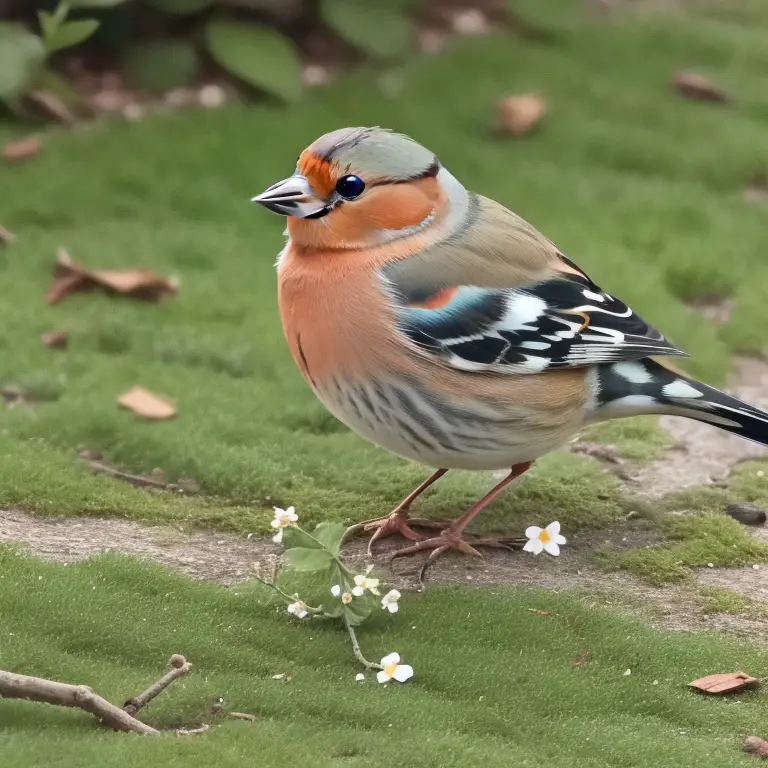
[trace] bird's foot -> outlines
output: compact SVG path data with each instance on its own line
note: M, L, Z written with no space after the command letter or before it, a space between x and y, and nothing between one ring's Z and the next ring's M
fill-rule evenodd
M423 588L424 576L431 565L444 554L451 550L456 550L475 557L483 557L476 547L488 547L512 551L523 548L526 538L490 537L466 537L463 532L449 525L439 535L428 538L422 538L412 545L403 548L395 552L390 559L390 565L395 558L413 555L423 551L429 551L429 555L418 573L419 586Z
M372 533L367 549L367 554L372 557L372 549L375 542L395 535L399 535L413 542L419 542L425 539L425 535L415 531L413 527L440 530L450 525L449 522L440 522L423 519L410 519L407 514L408 510L398 508L386 516L376 519L365 521L354 526L348 531L349 535Z

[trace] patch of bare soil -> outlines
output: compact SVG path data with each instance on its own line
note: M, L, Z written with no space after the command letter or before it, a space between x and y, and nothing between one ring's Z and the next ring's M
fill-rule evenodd
M655 544L654 536L643 529L642 521L631 521L620 531L605 533L597 543L593 535L572 539L559 559L543 555L534 557L526 553L488 551L482 561L452 554L438 561L428 574L427 583L484 587L515 585L546 589L555 592L576 589L598 605L609 606L646 617L654 626L683 631L724 629L737 634L768 638L768 621L747 616L703 613L696 602L694 585L654 588L625 574L600 572L586 564L586 554L598 545L617 549ZM213 581L229 587L248 578L253 564L279 553L279 548L267 539L201 532L187 533L173 529L145 526L127 521L90 518L42 519L19 512L0 511L0 541L18 543L43 558L69 563L106 552L116 552L164 564L194 578ZM740 589L754 599L768 598L768 586L760 581L768 569L758 572L749 569L703 570L699 583ZM420 558L398 560L387 572L387 557L404 542L389 539L382 543L376 558L391 584L404 591L417 590ZM365 541L359 538L345 547L345 556L352 564L365 562ZM746 581L751 573L754 583Z
M633 485L639 492L652 496L660 496L692 486L708 484L726 477L735 465L744 461L768 456L766 448L706 424L679 417L664 417L660 419L661 425L675 437L676 443L673 450L668 451L662 459L651 462L633 473ZM755 406L768 410L768 362L759 359L743 357L736 360L736 373L727 391Z

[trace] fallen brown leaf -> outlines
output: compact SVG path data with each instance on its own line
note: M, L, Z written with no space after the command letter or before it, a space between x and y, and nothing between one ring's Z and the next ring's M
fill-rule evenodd
M243 720L251 722L255 722L257 719L255 715L247 713L235 712L228 713L228 717L236 719Z
M174 294L178 291L176 284L169 280L158 276L149 269L139 268L120 270L90 270L75 262L64 249L59 249L53 271L54 282L46 294L46 301L50 304L55 304L72 293L100 287L110 293L128 296L149 301L157 301L166 294Z
M530 93L507 97L497 102L494 124L494 129L499 132L516 136L521 136L531 132L537 126L547 113L547 106L545 101L538 95Z
M763 203L768 202L768 174L761 172L754 175L749 181L744 191L744 198L750 202Z
M5 145L2 151L3 159L9 162L16 162L28 159L37 155L42 146L40 141L37 137L32 136L13 141Z
M680 72L673 75L672 84L679 94L690 99L718 103L729 103L733 101L731 95L721 87L716 85L703 76L693 72Z
M713 695L723 695L752 687L758 684L761 680L750 676L743 672L740 671L731 673L714 674L692 681L688 686L702 693Z
M66 331L60 330L54 330L41 335L41 342L47 347L51 349L65 349L68 345L68 335Z
M162 396L155 394L140 386L134 386L127 392L119 397L117 401L119 405L130 410L139 417L150 420L163 420L171 418L176 415L177 410L171 402Z
M768 759L768 741L758 736L748 736L743 743L743 750L748 753L763 758Z
M534 609L528 609L529 611L542 616L551 616L554 614L550 611L536 608Z
M5 228L0 225L0 244L7 246L9 246L13 243L15 239L15 235Z
M591 651L585 650L578 653L574 658L571 665L572 669L578 669L586 666L591 658Z

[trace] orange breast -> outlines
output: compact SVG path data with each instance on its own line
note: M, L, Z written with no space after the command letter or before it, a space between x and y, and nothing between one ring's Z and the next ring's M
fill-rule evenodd
M395 337L393 314L376 282L375 273L353 252L303 252L290 244L281 256L278 271L278 298L283 330L295 362L314 389L323 389L323 383L334 373L346 376L364 376L367 362L392 348Z

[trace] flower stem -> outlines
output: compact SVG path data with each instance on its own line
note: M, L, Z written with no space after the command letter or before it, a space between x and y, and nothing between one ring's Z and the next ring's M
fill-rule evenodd
M362 654L355 632L346 615L343 617L343 621L351 640L353 653L358 661L367 669L383 669L383 667L379 664L368 661Z
M272 589L285 599L291 603L299 599L297 596L288 594L278 587L274 582L263 579L257 575L252 576L262 584L267 587ZM323 611L322 606L316 608L305 604L305 608L308 613L317 614Z

